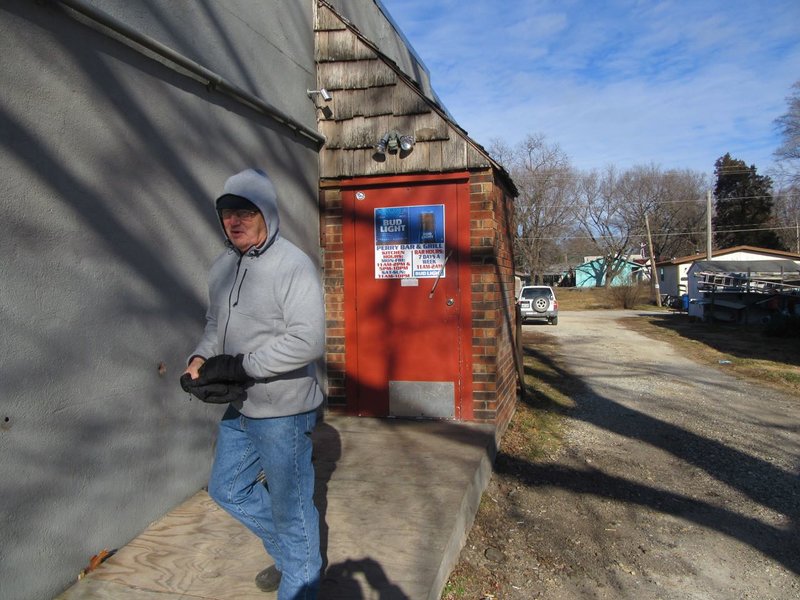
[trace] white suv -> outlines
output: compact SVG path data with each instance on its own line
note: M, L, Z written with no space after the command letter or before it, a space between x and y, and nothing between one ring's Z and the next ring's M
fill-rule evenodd
M521 317L523 323L528 320L544 320L553 325L557 325L558 321L558 304L553 289L548 286L525 286L521 289L518 301Z

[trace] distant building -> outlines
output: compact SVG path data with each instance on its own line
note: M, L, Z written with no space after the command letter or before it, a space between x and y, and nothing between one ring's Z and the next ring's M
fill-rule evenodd
M599 257L583 263L574 268L575 282L575 287L585 288L596 287L604 287L606 283L606 275L607 271L605 258ZM641 281L646 275L642 265L632 260L617 259L614 270L618 272L610 282L611 286L627 285Z
M777 315L800 315L800 265L795 261L783 259L761 260L729 260L718 259L709 261L701 260L693 262L688 271L689 316L706 321L711 320L743 324L766 323Z
M705 252L659 262L655 265L659 278L660 293L674 296L680 296L688 292L688 271L694 262L707 259ZM779 259L786 259L796 261L800 266L800 254L743 245L712 251L712 259L723 259L727 261L741 261Z

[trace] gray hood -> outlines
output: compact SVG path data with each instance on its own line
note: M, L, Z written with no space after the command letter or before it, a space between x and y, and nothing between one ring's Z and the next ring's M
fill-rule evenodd
M267 175L263 170L250 168L243 171L231 177L225 182L222 194L216 199L215 204L222 198L226 196L236 196L247 200L255 205L259 209L265 220L268 232L267 240L260 247L251 249L248 254L257 256L265 251L274 241L278 237L279 227L279 215L277 205L277 196L274 185ZM226 235L226 244L232 246Z

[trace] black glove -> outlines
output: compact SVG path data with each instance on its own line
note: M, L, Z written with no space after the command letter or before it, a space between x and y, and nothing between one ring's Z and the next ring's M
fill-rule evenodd
M248 375L244 369L243 364L244 354L239 354L235 356L223 354L210 357L199 369L199 377L196 381L198 385L206 385L210 383L250 383L254 379Z
M183 390L193 395L204 402L210 403L221 404L246 399L245 386L240 384L226 383L216 383L202 384L199 379L192 379L188 372L180 377L180 383Z
M189 373L184 373L180 378L180 383L181 387L185 392L189 393L193 393L193 389L197 387L197 379L193 379Z
M228 385L225 383L213 383L203 384L199 378L193 380L189 373L184 373L180 379L180 384L183 390L201 399L210 394L222 394L228 392Z
M223 404L238 401L244 401L246 398L246 393L243 385L237 384L222 384L226 389L221 393L212 392L204 393L203 390L207 390L212 386L217 386L221 384L212 384L209 386L201 386L198 390L202 394L197 396L205 403L218 404Z

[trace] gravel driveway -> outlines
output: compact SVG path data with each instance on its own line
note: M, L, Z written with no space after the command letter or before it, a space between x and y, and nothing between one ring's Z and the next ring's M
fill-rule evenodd
M496 598L565 600L574 598L643 599L800 599L800 400L732 378L720 368L699 367L667 346L622 327L619 320L638 314L630 311L562 312L558 327L530 326L525 329L558 337L560 349L555 361L564 376L575 379L577 408L570 413L565 444L557 456L535 464L515 465L500 459L487 495L512 502L514 524L495 539L504 556L494 567L480 555L485 567L504 569L512 585ZM477 534L468 543L467 553L481 554Z

